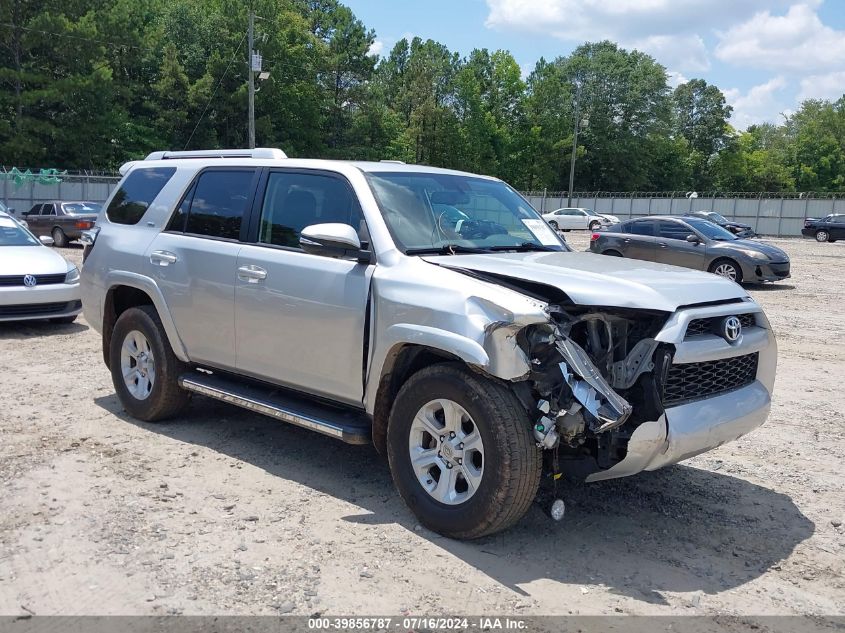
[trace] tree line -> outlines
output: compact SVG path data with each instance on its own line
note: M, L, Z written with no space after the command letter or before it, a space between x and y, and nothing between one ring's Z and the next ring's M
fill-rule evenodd
M665 68L649 55L605 41L585 44L553 60L540 59L526 79L509 51L477 49L464 56L433 40L400 40L383 58L369 53L376 34L338 0L251 0L257 19L257 46L270 79L257 82L256 135L258 146L278 146L291 156L355 159L396 159L495 175L524 190L567 189L577 101L579 124L575 189L583 191L845 191L845 95L836 101L809 100L781 121L735 130L729 123L732 110L719 88L697 78L671 89ZM0 11L0 165L71 169L110 169L154 150L247 146L247 2L235 0L73 0L6 0Z

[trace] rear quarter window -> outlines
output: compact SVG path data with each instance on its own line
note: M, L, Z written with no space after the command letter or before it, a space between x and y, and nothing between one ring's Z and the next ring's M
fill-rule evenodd
M106 214L109 220L114 223L130 225L138 223L147 209L176 171L175 167L154 167L150 168L135 168L122 183L106 209Z

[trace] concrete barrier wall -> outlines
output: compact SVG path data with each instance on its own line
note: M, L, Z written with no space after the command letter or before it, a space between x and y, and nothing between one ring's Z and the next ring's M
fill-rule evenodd
M758 234L779 236L800 236L804 217L823 217L831 213L845 213L845 197L824 199L808 198L768 198L764 197L734 198L711 197L703 198L591 197L574 196L571 206L589 208L601 213L607 213L617 216L622 220L652 215L682 215L691 211L710 210L720 213L728 219L750 225ZM538 211L547 212L567 206L567 196L546 196L530 194L526 198Z
M691 211L713 210L730 219L750 225L759 234L780 236L799 236L805 217L823 217L831 213L845 213L845 197L822 199L806 197L798 198L749 197L741 198L717 197L688 198L684 197L597 197L578 196L573 198L572 206L588 208L618 216L621 220L651 215L682 215ZM25 183L19 186L7 179L0 181L0 199L18 212L27 211L36 203L54 199L102 202L106 200L119 181L119 177L64 176L60 183L48 185L33 183ZM546 212L567 206L567 196L523 194L538 211ZM496 212L492 208L486 213L495 221Z

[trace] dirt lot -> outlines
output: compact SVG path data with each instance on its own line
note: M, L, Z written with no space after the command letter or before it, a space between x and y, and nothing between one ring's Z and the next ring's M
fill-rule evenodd
M0 323L0 614L281 614L618 614L845 614L845 498L843 482L845 432L845 245L779 240L793 256L793 278L787 283L750 289L774 323L781 351L773 411L767 424L741 440L678 466L632 478L566 489L567 515L562 523L552 523L538 503L514 530L476 542L453 542L419 527L393 488L388 469L371 448L355 447L199 397L185 418L156 426L133 421L123 414L100 356L100 338L81 318L71 326ZM586 237L569 233L571 244L584 249ZM79 263L79 249L63 251Z

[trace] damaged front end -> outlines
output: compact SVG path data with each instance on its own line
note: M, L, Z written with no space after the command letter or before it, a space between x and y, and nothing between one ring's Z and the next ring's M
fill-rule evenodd
M596 471L609 468L626 457L628 439L641 423L658 419L662 414L662 389L674 350L673 346L658 342L655 337L669 316L663 312L614 308L587 308L553 305L548 308L549 319L547 323L531 325L519 332L518 343L529 359L531 369L526 380L514 384L524 403L535 416L534 436L539 446L554 451L555 475L559 469L579 478Z

